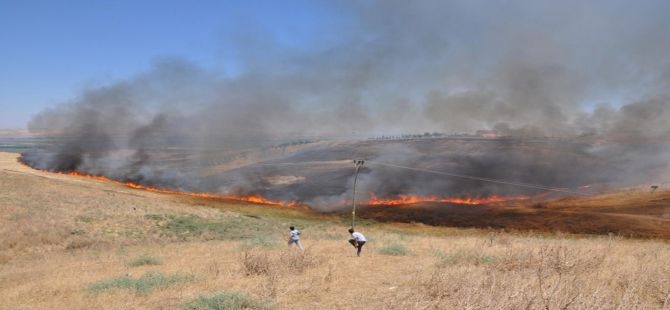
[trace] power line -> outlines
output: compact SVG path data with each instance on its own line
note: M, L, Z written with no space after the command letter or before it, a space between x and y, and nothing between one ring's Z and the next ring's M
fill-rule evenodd
M331 161L309 161L297 163L257 163L250 166L299 166L320 165L328 164L331 165L349 165L351 161L349 160L335 160Z
M373 161L365 161L370 164L389 167L409 170L440 175L487 182L502 184L521 187L545 190L585 196L590 196L587 194L573 191L563 188L552 187L536 184L509 181L498 179L480 177L455 173L428 169L411 167L388 163ZM348 163L351 161L345 160L336 160L332 161L314 161L298 163L267 163L255 164L262 166L301 166L325 164L341 164Z
M516 186L530 188L559 192L588 196L586 194L559 188L545 186L541 185L524 183L507 181L498 179L485 178L460 174L434 170L410 167L387 163L371 161L366 161L370 164L404 169L447 176L455 177L474 180L496 183Z
M355 170L355 174L353 186L352 203L352 223L351 228L353 229L355 226L356 203L356 185L357 177L359 173L360 170L364 164L364 160L354 160Z

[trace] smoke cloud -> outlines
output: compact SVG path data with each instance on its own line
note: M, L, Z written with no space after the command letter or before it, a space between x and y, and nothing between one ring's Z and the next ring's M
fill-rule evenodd
M670 8L666 1L575 1L549 2L429 1L373 1L331 5L347 19L338 41L297 51L255 31L241 32L239 37L253 37L233 45L241 73L215 72L178 58L157 60L146 72L121 81L84 90L78 97L37 115L29 125L31 130L50 133L58 141L49 147L24 154L24 160L37 168L102 174L116 179L187 190L243 194L261 194L279 199L304 201L319 206L334 204L350 195L352 165L301 168L270 166L282 162L331 162L362 158L408 166L438 169L469 175L562 187L573 187L589 183L618 184L664 181L668 175L670 120L670 21L665 14ZM361 174L362 192L393 196L408 193L452 195L514 194L529 191L480 182L440 178L430 175L370 167ZM515 142L434 142L430 147L420 142L350 142L358 138L428 132L471 133L481 129L493 129ZM537 143L539 137L553 137L552 143Z

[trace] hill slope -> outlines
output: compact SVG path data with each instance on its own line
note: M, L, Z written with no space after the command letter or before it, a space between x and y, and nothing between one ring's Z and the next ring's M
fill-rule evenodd
M428 204L397 207L367 207L362 213L366 217L384 221L411 222L415 221L433 225L463 227L491 228L513 230L527 230L607 235L611 234L635 237L670 239L670 190L663 190L652 193L646 188L631 188L615 192L590 197L566 198L534 203L495 204L487 206L471 206L442 204L437 206Z
M503 233L493 230L458 229L410 224L382 224L363 220L357 227L370 239L359 259L347 241L347 220L335 215L322 215L303 210L252 205L148 192L90 179L40 172L18 165L13 154L1 153L0 160L0 298L4 307L26 309L173 309L192 308L207 309L215 300L252 308L307 309L379 308L392 309L497 308L670 308L670 245L664 241L626 239L618 236L592 237L530 233ZM289 225L296 225L302 232L305 253L284 247ZM570 208L565 202L560 208Z

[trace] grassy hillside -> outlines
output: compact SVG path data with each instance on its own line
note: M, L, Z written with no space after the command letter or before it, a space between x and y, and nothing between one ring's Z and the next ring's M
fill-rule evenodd
M260 206L143 191L90 179L39 172L16 164L16 154L0 153L0 308L7 309L306 309L452 309L475 308L534 309L631 308L670 309L670 245L667 241L628 239L619 235L590 236L532 232L505 233L493 229L485 230L435 227L418 224L380 223L364 219L358 227L369 239L359 259L347 241L348 219L339 215L316 214L302 209ZM306 252L285 248L290 225L301 229ZM548 204L547 208L572 208L571 202L558 205Z

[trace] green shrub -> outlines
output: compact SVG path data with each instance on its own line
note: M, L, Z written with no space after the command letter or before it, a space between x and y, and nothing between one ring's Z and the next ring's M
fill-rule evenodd
M148 214L144 215L144 218L150 220L155 220L157 221L162 220L167 217L166 216L158 214Z
M183 309L204 310L227 310L260 309L272 309L273 307L270 302L260 300L238 292L225 291L210 295L202 295L193 300L185 305Z
M131 267L134 267L146 265L158 265L162 264L162 261L158 258L145 255L142 255L128 262L127 265Z
M175 274L166 276L158 272L148 272L136 279L129 276L128 275L107 280L103 280L93 283L88 286L88 290L94 293L100 293L112 289L128 289L136 292L145 294L149 293L155 289L163 289L175 284L193 281L196 277L194 275L180 274Z
M382 254L396 256L405 256L410 254L410 252L405 245L401 244L393 244L380 248L379 251Z

